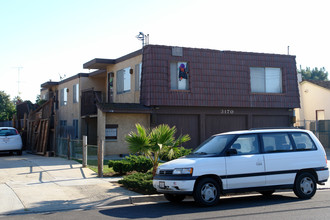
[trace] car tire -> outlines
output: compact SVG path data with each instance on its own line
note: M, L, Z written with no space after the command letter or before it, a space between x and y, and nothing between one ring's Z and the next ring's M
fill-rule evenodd
M22 150L19 150L15 153L19 156L23 155L22 154Z
M174 203L178 203L184 200L186 196L185 195L177 194L173 194L165 193L164 196L167 200Z
M193 194L194 199L197 204L201 206L212 206L218 203L220 198L220 187L219 183L215 180L211 178L204 178L200 180L199 180L196 185Z
M311 173L305 172L302 173L298 174L295 181L293 190L294 190L295 195L301 199L309 199L313 197L315 195L317 186L315 178Z
M275 191L276 190L268 190L266 191L260 191L259 193L263 195L265 197L271 197L272 195Z

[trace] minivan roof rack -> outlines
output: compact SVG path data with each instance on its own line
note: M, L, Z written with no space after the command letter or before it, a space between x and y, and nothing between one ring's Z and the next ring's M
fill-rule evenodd
M300 129L296 127L258 127L256 128L251 128L248 130L256 130L271 129Z

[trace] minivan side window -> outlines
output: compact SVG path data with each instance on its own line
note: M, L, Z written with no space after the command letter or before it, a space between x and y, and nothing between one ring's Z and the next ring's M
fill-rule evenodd
M298 151L311 150L316 149L316 147L312 140L311 139L308 134L302 133L292 133L292 137L295 143L296 147L296 148Z
M237 151L237 155L252 154L260 153L259 152L259 147L258 136L256 135L243 135L239 136L233 144L232 143L231 149L236 149Z
M290 141L290 139L287 133L269 133L265 134L261 134L261 136L263 143L264 148L264 152L282 152L293 151L293 147Z

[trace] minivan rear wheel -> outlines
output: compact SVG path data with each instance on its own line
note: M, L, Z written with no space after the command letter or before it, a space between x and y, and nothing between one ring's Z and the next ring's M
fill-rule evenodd
M216 204L219 202L220 194L220 187L219 183L215 180L211 178L204 178L197 182L193 194L194 199L196 203L202 206L211 206Z
M294 187L293 189L296 196L302 199L308 199L312 198L315 195L317 186L316 187L316 182L315 178L312 174L307 172L299 173L295 181Z

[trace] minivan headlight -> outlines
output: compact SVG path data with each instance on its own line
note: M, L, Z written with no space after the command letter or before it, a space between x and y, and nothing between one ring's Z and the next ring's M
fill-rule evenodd
M177 168L173 170L173 175L177 175L188 174L192 174L193 172L193 168Z

